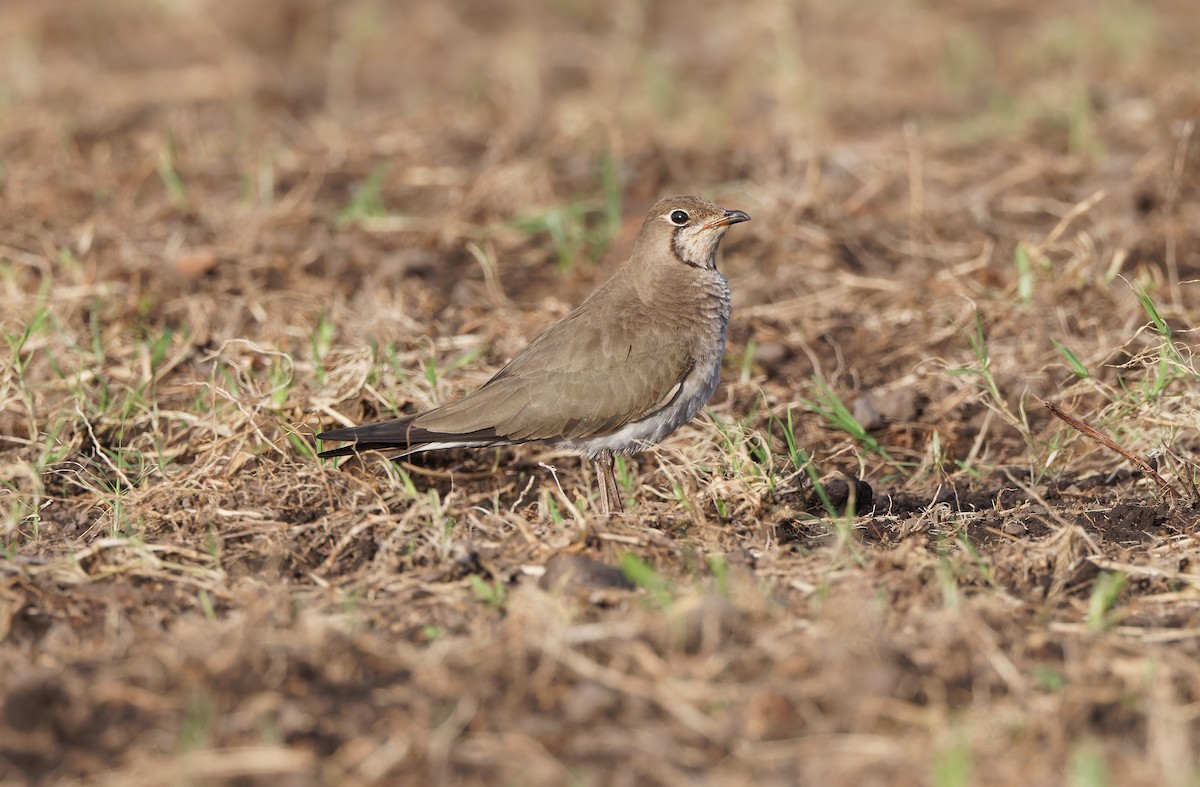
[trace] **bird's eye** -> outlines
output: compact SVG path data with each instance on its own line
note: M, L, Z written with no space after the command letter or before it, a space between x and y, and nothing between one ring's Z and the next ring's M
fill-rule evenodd
M683 226L688 222L689 218L688 213L682 210L674 210L669 217L671 222L678 226Z

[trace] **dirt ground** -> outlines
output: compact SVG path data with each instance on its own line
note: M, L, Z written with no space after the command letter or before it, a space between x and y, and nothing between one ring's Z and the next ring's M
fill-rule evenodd
M382 0L5 0L0 6L0 646L0 781L6 784L921 785L1200 785L1200 363L1200 53L1195 1L1024 0L647 2L612 0L386 2ZM430 455L411 462L317 460L315 432L445 403L481 384L540 330L574 306L626 258L643 212L657 196L698 193L754 217L727 233L720 262L735 297L723 382L705 415L620 469L626 515L602 522L587 463L538 446Z

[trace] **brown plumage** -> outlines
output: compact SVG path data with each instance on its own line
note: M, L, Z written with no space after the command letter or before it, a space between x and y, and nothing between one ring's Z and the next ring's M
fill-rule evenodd
M344 456L367 450L398 450L397 458L418 452L453 447L482 447L541 441L582 451L595 462L600 481L600 508L605 515L621 504L613 470L613 455L631 453L658 442L692 418L712 395L718 382L730 310L729 289L715 262L718 243L729 225L749 220L744 211L726 210L699 197L679 196L660 200L648 211L629 261L576 309L544 331L482 387L457 402L408 417L377 424L334 430L317 435L324 441L354 441L349 445L321 453L321 457Z

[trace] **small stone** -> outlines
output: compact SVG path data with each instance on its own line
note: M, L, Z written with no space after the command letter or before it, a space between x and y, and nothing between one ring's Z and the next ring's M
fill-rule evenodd
M198 251L180 255L173 262L177 273L188 279L199 279L215 267L219 259L215 252L209 251Z
M868 431L878 429L891 422L908 422L916 419L920 413L920 396L912 386L903 386L893 389L876 389L857 398L854 402L852 411L856 420Z
M754 356L754 360L764 367L775 367L786 360L790 354L789 349L782 344L773 342L769 342L758 345L755 350Z
M615 692L608 688L590 681L580 683L572 687L563 702L564 715L569 722L581 725L593 723L599 720L602 715L616 708L619 703L619 698Z
M866 482L846 474L845 480L837 479L825 483L825 490L833 507L840 512L849 509L851 514L859 514L872 510L874 503L874 495L872 487ZM852 488L853 490L853 506L850 508Z
M544 573L538 583L541 588L547 590L562 590L568 588L584 588L589 589L600 588L630 590L636 590L636 585L628 579L620 569L586 556L558 553L547 562Z

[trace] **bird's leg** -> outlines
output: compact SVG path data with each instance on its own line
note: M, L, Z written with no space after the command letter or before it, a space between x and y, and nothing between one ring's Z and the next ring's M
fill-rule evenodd
M609 487L609 494L610 504L615 514L624 514L625 510L625 501L618 486L613 466L610 465L607 472L606 481Z
M600 497L600 514L607 517L614 513L614 507L622 509L619 492L617 488L614 471L614 460L611 450L602 450L593 462L596 470Z

